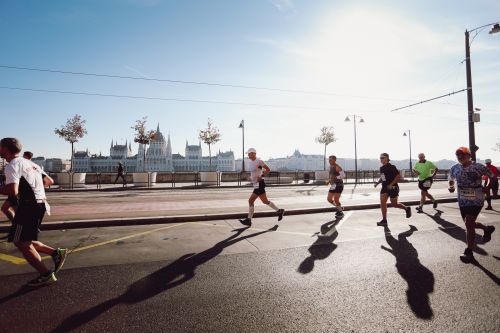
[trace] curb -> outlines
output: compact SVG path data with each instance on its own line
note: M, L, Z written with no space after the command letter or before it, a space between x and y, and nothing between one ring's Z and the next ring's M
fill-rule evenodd
M154 217L122 218L100 219L51 222L43 223L40 230L51 230L74 229L102 227L130 226L137 225L147 225L192 222L211 221L229 219L237 219L246 217L247 213L223 213L219 214L193 215L162 216ZM286 216L293 215L300 215L332 212L332 207L323 207L321 208L314 208L292 209L286 210ZM347 206L343 207L345 211L350 211L380 208L380 204L367 204ZM254 214L254 218L265 217L272 217L276 216L276 212L258 212ZM452 198L444 198L435 200L439 203L450 203L457 202L456 196ZM400 202L408 206L418 205L421 202L418 200ZM0 226L0 232L9 232L10 226ZM390 202L387 207L391 207Z

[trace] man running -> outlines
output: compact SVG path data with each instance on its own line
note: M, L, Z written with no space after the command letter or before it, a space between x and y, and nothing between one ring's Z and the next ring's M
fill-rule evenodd
M458 203L462 218L465 222L466 228L467 247L460 259L464 262L471 262L474 260L473 251L476 236L475 229L479 228L485 230L482 239L484 244L491 240L491 234L495 231L495 226L488 226L475 222L484 204L484 197L483 188L481 184L483 174L490 178L490 186L493 175L490 170L480 163L476 163L471 160L471 154L469 148L465 147L459 147L456 151L456 157L459 163L456 164L451 168L449 176L449 190L452 194L455 190L455 182L457 183L458 189ZM486 189L489 191L490 187Z
M339 200L344 188L343 179L344 172L340 166L336 162L336 156L332 155L329 158L330 167L329 174L329 179L328 184L331 185L328 193L327 200L329 203L335 206L336 213L336 217L344 217L343 209L341 205Z
M117 175L114 182L115 185L120 177L122 178L123 187L124 186L126 185L126 177L125 179L123 164L120 162L118 162L117 173Z
M59 248L55 249L38 241L39 227L42 221L48 205L46 199L42 176L43 172L37 164L18 156L22 148L20 141L14 138L3 138L0 142L0 156L9 163L5 167L5 173L6 179L5 186L0 187L0 194L18 197L19 205L15 214L11 228L8 235L8 241L13 243L22 253L27 262L39 272L40 276L28 282L28 286L35 287L50 284L57 281L55 273L60 270L64 263L68 249ZM39 252L51 255L54 262L54 271L48 269L43 262Z
M421 195L420 204L416 209L418 213L423 213L423 206L425 203L426 197L430 199L433 203L433 208L437 208L437 202L432 195L428 192L432 185L433 179L438 172L438 168L434 164L434 163L425 159L425 155L422 153L418 154L419 162L414 165L413 171L418 177L418 186L421 191Z
M247 152L249 159L248 166L248 170L250 173L250 179L252 183L254 190L249 199L249 209L248 218L238 220L243 224L250 227L254 212L254 203L258 197L265 204L275 210L278 214L278 221L281 221L284 215L285 209L280 209L272 202L268 200L265 189L265 182L264 177L270 172L270 168L259 158L256 157L256 151L254 148L250 148Z
M491 178L491 191L488 190L486 193L486 200L488 204L485 210L491 210L493 209L491 205L492 193L494 199L498 199L498 191L499 187L498 174L499 172L497 167L491 164L491 159L486 159L485 162L487 168L492 172L493 176L493 178ZM490 180L486 177L486 181L485 186L489 185Z
M395 166L390 163L389 155L386 153L382 153L380 156L380 160L383 165L380 168L380 179L374 184L374 188L378 186L378 184L382 183L382 186L380 194L380 200L382 216L382 220L376 224L379 226L387 226L387 201L390 197L390 201L393 207L402 209L406 211L406 216L407 218L411 217L411 209L400 203L398 203L399 189L398 182L400 179L400 174L398 170Z

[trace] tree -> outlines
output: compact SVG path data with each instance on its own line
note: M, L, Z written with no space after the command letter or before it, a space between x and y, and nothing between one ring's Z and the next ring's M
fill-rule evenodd
M153 130L147 131L146 128L147 117L143 117L142 119L136 120L136 124L130 128L135 130L134 142L144 145L143 158L143 171L146 171L146 150L147 146L150 142L156 138L157 132Z
M500 152L500 138L499 141L498 141L493 149L493 150L498 151Z
M66 124L60 128L56 128L54 132L60 137L67 141L71 143L71 161L70 172L74 171L73 170L74 143L79 141L79 139L83 138L86 133L85 125L86 121L82 119L80 115L77 114L71 118L67 120Z
M209 168L211 171L211 145L216 143L220 141L221 135L217 127L214 126L212 121L209 117L207 125L207 128L199 131L199 139L208 145L209 151Z
M325 126L321 128L321 132L320 136L315 139L315 141L321 144L324 144L324 168L326 171L326 150L328 145L336 141L335 135L333 127L329 126Z

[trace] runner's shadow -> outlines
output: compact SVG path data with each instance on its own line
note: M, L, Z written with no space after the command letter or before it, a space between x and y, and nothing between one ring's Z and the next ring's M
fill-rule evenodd
M195 269L204 264L217 256L227 247L244 240L277 230L277 224L269 229L237 238L250 227L241 228L233 230L235 233L229 237L217 243L212 247L206 250L196 254L192 253L184 255L168 265L130 285L127 291L120 296L97 305L83 312L76 313L66 319L55 329L51 332L67 332L75 329L91 321L115 306L121 304L135 304L146 300L168 290L176 287L195 277Z
M301 262L298 268L298 271L303 274L307 274L311 272L314 268L315 262L317 260L323 260L330 256L330 255L338 246L332 242L337 238L338 234L337 230L335 228L338 223L342 218L336 218L335 220L327 222L321 226L321 234L317 234L318 236L317 240L308 248L310 255Z
M384 250L394 255L396 259L396 267L402 278L406 280L408 287L406 291L407 301L411 309L418 318L429 319L433 318L433 311L430 304L429 295L434 289L434 278L433 274L429 269L422 265L418 258L418 252L408 240L407 238L411 236L417 229L414 225L410 225L410 230L399 234L397 239L393 237L388 228L384 227L386 240L390 248L388 248L383 245L380 247Z
M499 286L500 286L500 278L499 278L494 274L490 271L481 265L477 260L473 259L474 260L470 263L473 265L477 267L483 271L489 278Z
M24 295L38 288L33 288L26 286L22 286L22 287L12 294L6 296L2 298L0 298L0 304L6 303L7 302L13 299Z
M466 230L455 224L451 222L444 220L441 216L444 211L436 210L436 214L432 215L425 212L423 213L428 216L436 222L436 223L440 225L439 230L458 240L464 242L466 245ZM489 255L484 249L478 247L477 244L482 243L482 237L476 234L476 242L475 240L476 245L472 251L481 255Z

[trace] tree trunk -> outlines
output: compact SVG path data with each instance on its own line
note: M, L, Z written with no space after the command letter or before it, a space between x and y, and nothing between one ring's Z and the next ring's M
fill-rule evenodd
M212 145L208 144L209 150L209 171L213 171L211 169L211 146Z
M144 143L143 159L143 172L146 172L146 149L147 145L145 144Z
M325 144L324 153L324 170L326 170L326 154L327 144Z
M73 164L74 148L74 144L75 143L71 142L71 152L70 167L70 173L73 172Z

